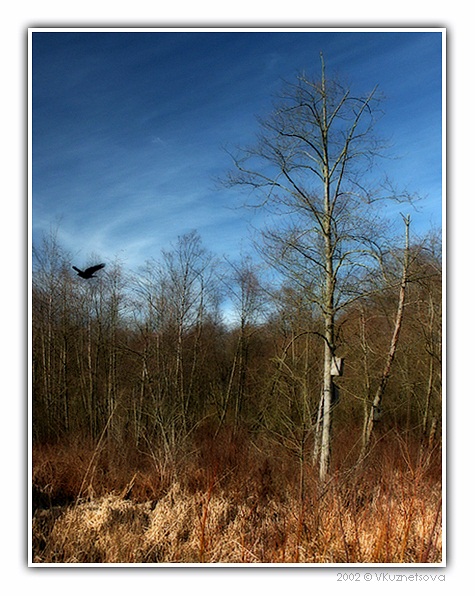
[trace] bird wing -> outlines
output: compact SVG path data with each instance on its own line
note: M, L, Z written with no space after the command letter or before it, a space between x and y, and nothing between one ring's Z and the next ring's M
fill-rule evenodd
M87 268L84 273L88 275L90 275L101 269L105 267L105 265L106 264L103 263Z
M82 273L82 271L75 266L72 266L72 268L76 271L80 273Z

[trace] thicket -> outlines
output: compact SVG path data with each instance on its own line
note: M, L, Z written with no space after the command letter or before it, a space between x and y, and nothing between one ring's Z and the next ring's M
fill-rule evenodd
M296 452L312 439L321 393L322 357L321 320L296 287L285 285L271 289L259 278L259 270L247 259L237 264L222 262L204 248L196 232L180 238L174 247L135 274L125 273L119 264L109 264L100 277L85 282L72 274L71 261L52 236L35 253L32 283L32 436L35 443L62 441L68 436L97 440L106 432L107 439L124 447L153 449L172 461L204 426L219 436L220 429L229 427L272 436ZM401 337L381 411L379 427L397 429L422 439L441 430L442 309L441 256L437 236L433 236L411 249L411 268ZM337 354L344 358L344 375L336 378L339 396L334 406L335 427L351 425L358 443L358 432L380 376L389 346L397 304L398 284L385 282L338 317ZM233 304L233 323L223 314L223 304Z
M339 461L339 469L326 484L319 481L318 469L310 463L304 464L303 485L300 481L300 470L284 445L269 447L262 436L257 443L243 432L233 433L229 429L220 433L218 449L208 433L195 435L194 450L172 468L142 454L130 455L81 443L36 447L35 478L43 486L62 487L62 505L58 495L44 495L33 519L33 562L38 563L327 563L441 563L443 553L440 451L435 446L431 451L421 450L418 441L395 433L381 438L363 466L351 471ZM353 441L352 433L338 433L338 452L347 454Z

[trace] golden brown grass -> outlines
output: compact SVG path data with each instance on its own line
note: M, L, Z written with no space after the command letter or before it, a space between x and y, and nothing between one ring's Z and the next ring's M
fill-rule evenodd
M93 476L84 483L84 475L90 467L91 450L42 448L36 450L34 460L34 482L50 495L50 507L41 502L33 518L33 563L415 563L440 562L442 557L440 456L425 453L396 439L374 451L362 468L340 467L326 484L320 483L311 465L306 465L304 494L298 488L298 466L291 457L275 448L271 460L240 437L241 450L236 450L236 438L227 438L215 453L205 447L164 475L152 458L140 458L131 466L114 467L110 450L98 457ZM78 496L79 486L88 487ZM70 502L65 504L69 490Z

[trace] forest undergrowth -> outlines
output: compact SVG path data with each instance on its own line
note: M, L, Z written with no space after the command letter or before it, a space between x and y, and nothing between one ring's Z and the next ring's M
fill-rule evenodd
M393 430L376 438L373 448L360 466L356 465L354 434L349 428L335 436L332 473L326 482L319 482L317 468L309 461L301 461L281 444L270 442L270 438L224 429L216 437L212 429L202 429L182 454L167 462L149 446L134 447L115 444L111 438L98 445L81 440L33 446L32 537L32 563L275 563L438 563L443 559L441 447L421 448L421 441Z

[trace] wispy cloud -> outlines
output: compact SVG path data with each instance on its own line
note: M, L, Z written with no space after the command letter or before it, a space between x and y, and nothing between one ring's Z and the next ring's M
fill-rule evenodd
M110 260L118 255L131 266L137 266L169 246L179 235L196 228L210 248L219 254L237 252L247 234L249 213L234 209L240 200L238 193L214 189L213 176L224 173L230 164L221 146L252 143L257 129L255 115L265 115L272 105L272 94L280 88L281 79L292 79L299 68L318 71L319 51L324 50L329 72L345 72L362 87L377 82L390 96L383 132L393 137L396 154L405 153L394 172L401 182L420 183L419 193L428 192L432 198L426 209L436 216L440 209L440 182L436 164L440 154L440 85L434 78L440 70L440 43L433 37L383 34L253 33L241 34L190 33L174 34L41 34L34 39L33 162L33 220L34 238L48 229L53 221L60 221L60 235L67 248L80 255L96 253Z

